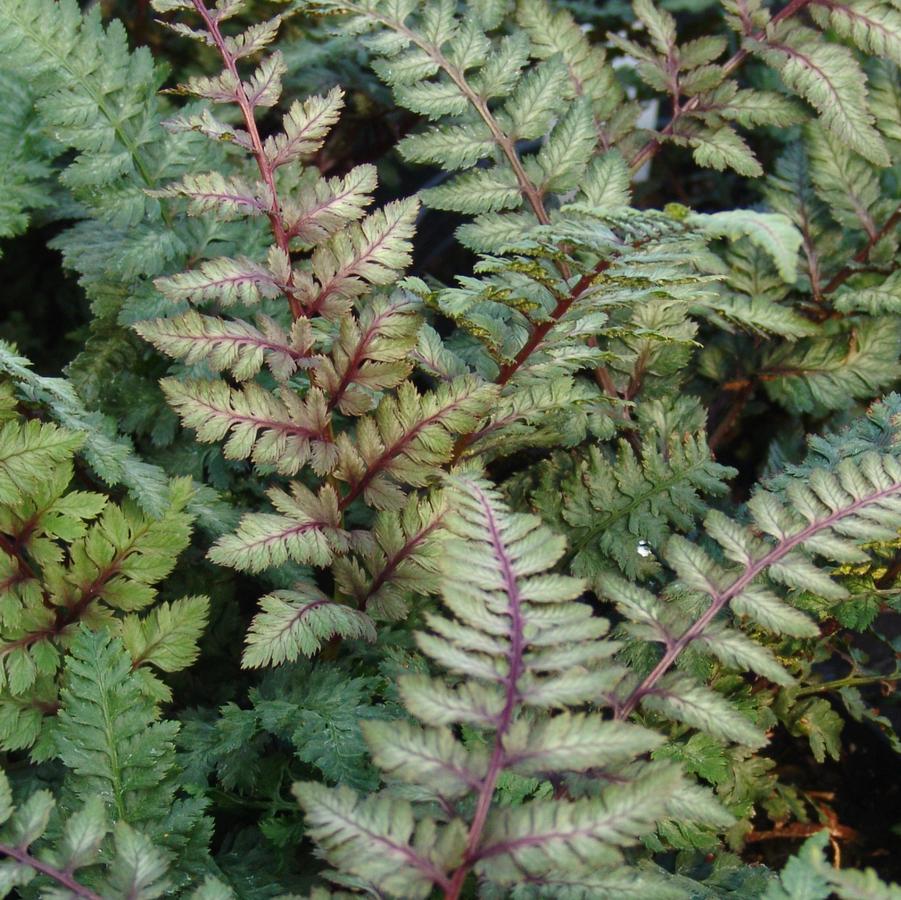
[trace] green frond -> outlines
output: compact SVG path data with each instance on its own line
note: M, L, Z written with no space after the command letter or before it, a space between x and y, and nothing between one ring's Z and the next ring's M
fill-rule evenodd
M529 878L540 878L550 873L589 874L599 869L614 867L622 858L619 848L634 842L638 836L652 828L655 820L663 815L667 800L675 791L679 783L678 768L665 765L648 771L640 780L628 785L605 788L597 799L568 802L535 801L520 807L497 812L488 824L476 872L500 885L518 884L525 872Z
M131 657L133 668L151 666L163 672L175 672L188 668L195 660L199 654L198 642L206 626L209 613L209 599L203 596L181 598L171 603L164 602L155 607L143 618L133 615L126 616L121 623L120 636ZM163 686L161 699L171 700L171 693Z
M0 74L0 88L7 100L0 114L0 238L10 238L26 230L32 212L46 207L49 202L49 178L51 171L48 158L52 152L42 135L30 88L25 80L3 70Z
M143 694L141 678L132 671L132 661L122 642L103 632L93 633L81 628L69 650L60 698L61 704L55 736L59 757L69 771L66 787L81 802L90 802L93 797L102 797L112 822L132 825L174 847L185 837L181 827L196 828L200 822L197 808L179 823L177 815L181 802L176 797L177 783L174 739L178 729L178 723L159 719L158 708ZM146 837L131 848L135 856L143 854ZM127 841L133 838L126 830Z
M808 126L805 142L809 156L810 176L818 194L842 227L857 230L862 230L870 236L876 232L874 216L881 193L879 174L868 161L851 150L840 140L815 123Z
M882 881L873 869L857 870L845 870L834 867L825 859L824 849L828 841L828 833L824 830L807 839L799 851L791 857L777 880L771 883L763 896L765 900L785 900L802 896L811 900L826 900L831 897L837 897L841 900L852 900L859 897L867 897L876 900L897 900L901 895L901 886Z
M269 268L244 257L233 258L221 257L202 262L197 268L175 275L155 279L155 286L167 298L174 301L189 301L200 304L214 300L226 305L258 303L262 299L275 297L282 291L276 277Z
M410 382L402 383L395 394L384 397L373 415L358 420L355 445L342 434L337 441L338 463L334 471L335 476L349 484L350 492L342 501L342 506L359 496L376 509L396 509L403 505L404 498L400 485L424 486L433 480L435 471L453 457L455 435L469 433L487 412L496 392L496 387L469 376L462 376L421 396Z
M863 286L854 286L844 289L835 296L834 305L835 309L845 313L863 312L873 316L897 316L901 310L901 274L894 272L880 283L873 283Z
M148 516L162 517L171 503L182 504L184 495L189 510L203 527L214 534L222 533L234 519L234 513L211 488L196 481L190 483L190 490L184 481L171 482L161 467L149 463L137 455L130 440L120 434L112 418L99 412L87 409L69 381L37 375L32 369L30 361L19 355L12 346L0 341L0 371L9 376L21 391L46 408L49 416L64 428L81 434L81 453L90 467L105 484L112 487L123 485Z
M167 857L157 849L149 838L132 828L125 822L118 822L114 831L116 855L110 867L109 883L111 891L116 892L121 896L150 899L158 897L171 889L172 883L167 876Z
M271 466L282 474L293 475L313 459L317 470L328 471L331 454L326 435L329 418L325 397L321 392L311 390L303 400L287 388L272 393L251 380L239 388L232 388L225 381L215 380L178 381L170 377L161 382L164 393L186 426L196 431L198 440L208 444L228 437L222 451L228 459L250 459L257 465Z
M785 84L817 109L823 126L851 148L877 166L889 164L889 157L882 138L873 126L873 118L867 110L865 76L848 48L822 40L817 32L794 23L782 23L774 29L764 42L749 41L752 51L779 72Z
M294 323L289 334L271 318L260 315L255 326L241 320L228 320L215 316L203 316L192 309L182 315L171 319L157 319L135 325L135 331L159 350L173 358L183 360L190 365L206 363L213 372L229 371L237 381L246 381L256 376L265 364L277 380L285 381L299 369L311 368L315 363L311 353L313 341L308 320L300 319Z
M26 0L7 0L0 11L6 24L0 42L5 66L29 81L40 99L38 109L43 126L76 150L78 156L62 178L80 198L122 225L136 224L150 202L139 188L151 186L159 131L154 94L157 86L157 73L148 50L129 53L125 30L117 20L104 29L98 9L83 16L75 0Z
M617 568L632 578L656 570L653 553L673 530L688 530L705 509L704 497L722 495L735 471L714 462L702 434L664 441L651 432L643 443L641 460L637 459L628 443L621 443L615 456L592 447L584 459L575 466L562 456L542 470L539 485L532 495L532 502L569 534L573 572L589 577Z
M348 551L349 535L342 527L338 497L330 486L323 487L317 495L298 482L292 482L290 494L278 488L273 488L267 493L279 514L265 513L249 513L242 517L236 532L222 536L210 551L209 558L215 562L245 571L256 572L282 565L289 560L299 563L320 566L328 565L333 556Z
M92 797L77 811L65 817L61 829L58 822L50 823L57 816L53 796L47 791L36 791L22 804L13 807L7 775L0 773L0 844L0 896L6 896L17 887L28 890L33 883L43 898L74 897L97 900L103 897L129 897L135 900L154 900L176 887L179 881L168 876L170 857L153 845L147 837L121 821L110 829L101 797ZM192 897L219 900L233 896L229 893L210 893L208 889L222 884L210 879Z
M770 255L784 281L790 285L796 281L797 258L803 237L786 216L778 213L762 213L751 210L734 210L734 211L706 214L691 213L686 219L687 224L697 226L705 234L715 238L729 238L736 241L744 237Z
M763 174L763 170L750 148L742 137L729 127L724 126L711 130L704 128L698 130L686 138L680 140L692 147L693 156L698 165L715 169L719 171L730 168L739 174L749 177L758 177Z
M0 503L12 505L39 486L45 472L69 460L77 449L83 444L84 436L59 427L51 423L42 423L34 420L23 423L13 420L0 424Z
M415 821L412 807L408 802L379 796L360 799L347 788L328 789L314 782L295 785L295 794L305 811L310 835L325 849L328 860L384 891L413 900L429 896L434 881L447 884L441 870L461 859L466 837L462 822L456 820L439 829L431 817Z
M842 329L775 349L765 356L761 368L761 379L769 396L793 412L821 412L848 408L855 399L876 395L895 381L899 371L897 349L900 338L898 322L887 318L862 320L852 331Z
M247 644L242 659L242 665L248 668L275 665L296 660L299 655L312 656L319 650L324 642L336 636L374 641L376 637L375 627L368 616L350 607L336 603L311 585L299 585L293 590L282 590L271 593L260 600L262 611L255 616L248 633Z
M435 576L439 569L442 523L445 512L444 504L440 497L422 499L413 495L401 511L381 511L376 517L371 534L371 545L360 552L360 561L347 557L336 559L332 567L335 580L343 595L353 599L359 607L378 619L401 620L409 610L411 596L436 593Z
M622 98L622 91L612 74L612 69L606 65L605 53L602 48L590 44L584 32L565 9L554 9L544 0L522 0L517 6L517 22L527 33L532 43L531 52L540 59L548 59L558 54L567 67L572 84L572 90L575 95L587 97L596 116L607 116Z

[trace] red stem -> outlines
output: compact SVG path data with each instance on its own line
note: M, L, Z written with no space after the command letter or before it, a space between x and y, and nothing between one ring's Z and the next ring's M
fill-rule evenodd
M490 504L479 488L472 484L473 491L479 496L486 516L495 558L501 566L504 589L509 601L510 629L510 646L507 654L509 669L506 679L506 702L499 718L494 740L494 746L488 770L480 790L475 813L469 832L463 862L453 874L449 888L445 892L445 900L458 900L466 877L477 858L478 848L490 808L497 781L504 768L506 757L503 741L512 721L519 698L518 682L523 670L523 656L525 648L524 623L522 616L521 601L515 574L504 547Z
M669 123L662 129L657 137L653 138L638 151L629 163L630 167L634 173L660 150L663 143L661 139L672 134L678 122L687 114L698 108L700 104L700 95L691 98L675 112ZM773 17L766 27L750 36L751 40L764 41L767 36L767 30L799 12L812 1L810 0L792 0L789 4ZM741 65L750 54L747 49L741 48L723 65L723 77L728 77Z
M504 386L531 356L554 326L589 287L597 276L611 266L611 260L601 260L591 272L582 276L568 295L560 299L547 320L537 325L526 342L511 362L504 365L494 383ZM450 465L455 464L475 439L478 432L473 431L461 436L456 443Z
M77 882L69 872L58 869L29 854L25 849L4 844L0 844L0 855L5 855L14 859L21 864L29 867L40 873L51 878L78 897L88 900L103 900L102 896Z
M761 573L808 539L862 508L901 491L901 481L839 509L824 519L815 521L798 533L776 545L764 556L747 566L740 576L725 590L711 592L712 601L710 606L682 636L671 644L653 670L629 695L616 712L616 718L624 719L633 711L643 696L651 692L656 684L667 672L684 649L693 641L702 635L706 628L730 600L738 595Z
M216 46L227 69L236 82L235 99L241 110L251 143L251 149L262 178L270 193L270 207L267 213L274 239L280 250L290 258L290 240L286 232L281 214L273 168L266 157L256 121L253 108L248 98L238 71L235 58L228 48L220 29L217 18L212 15L202 0L192 0L195 9L201 17ZM292 289L293 275L289 274L285 290L293 318L297 319L304 313L299 300Z
M823 289L823 293L827 294L833 292L855 273L854 263L859 264L865 263L869 257L870 252L881 239L888 235L901 219L901 205L899 205L877 232L871 236L868 244L864 247L854 256L852 264L847 265L836 274Z
M360 604L362 609L366 609L371 599L383 585L393 574L403 561L409 557L414 551L426 538L440 527L443 518L439 516L407 541L398 551L387 558L383 567L370 585L365 596Z

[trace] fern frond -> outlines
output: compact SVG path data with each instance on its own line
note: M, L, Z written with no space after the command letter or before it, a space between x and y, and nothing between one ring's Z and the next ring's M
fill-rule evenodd
M871 238L878 232L874 217L875 207L880 198L879 173L865 160L850 150L838 139L815 124L808 126L805 142L809 156L810 176L818 194L827 205L839 224L846 228L862 230Z
M376 509L399 508L405 500L400 485L424 486L433 480L435 472L454 456L454 436L470 432L486 412L496 393L496 387L469 376L462 376L421 396L409 381L402 383L394 396L386 395L373 415L358 422L355 446L342 433L337 440L338 462L333 475L349 484L350 491L340 500L343 509L359 496Z
M619 606L629 621L653 625L666 650L655 666L627 696L617 714L625 717L642 701L668 715L733 740L759 744L762 739L741 716L730 723L723 699L686 676L669 673L674 662L688 646L707 651L742 668L748 666L782 682L775 659L761 654L764 649L732 635L718 619L728 604L736 614L746 614L763 625L801 635L813 635L814 630L771 590L778 585L812 590L826 597L845 597L845 589L813 560L817 557L842 562L868 558L859 545L894 536L901 518L901 467L895 457L870 451L855 459L844 459L832 472L818 467L811 470L809 484L794 482L786 489L786 503L771 493L759 491L748 504L757 533L713 511L706 520L707 533L716 541L726 559L740 568L717 563L701 548L676 535L670 539L664 555L686 588L710 598L706 610L677 635L652 596L609 580L603 590L614 602L620 594L632 596Z
M0 11L7 25L0 40L6 65L21 73L41 91L40 115L48 130L62 132L79 154L74 165L68 168L63 180L85 201L107 207L110 215L121 224L133 224L140 219L148 202L136 183L129 184L129 175L135 174L143 187L153 186L154 144L159 135L155 104L156 76L149 51L128 52L125 30L118 21L103 28L98 10L83 17L77 4L69 0L59 3L48 0L30 0L24 3L8 1ZM80 47L82 52L72 53L72 47Z
M209 443L228 437L223 449L225 456L231 459L251 459L255 464L272 466L282 474L293 475L313 459L319 471L328 471L330 454L325 435L329 418L324 394L313 390L302 400L286 388L276 394L251 381L240 388L232 388L225 381L201 380L181 382L171 378L162 380L161 385L168 400L180 415L185 425L196 430L198 440Z
M901 894L901 885L883 882L873 869L857 870L844 870L833 867L826 859L823 851L828 841L828 831L822 830L806 840L800 850L791 857L777 880L771 883L763 896L763 900L787 900L802 893L811 900L827 900L831 897L837 897L841 900L854 900L859 897L868 897L874 900L896 900Z
M70 771L66 784L72 795L87 803L94 797L102 797L113 822L130 824L174 847L200 824L200 806L176 798L177 784L174 738L179 727L175 721L158 721L158 709L144 694L140 677L132 671L132 660L120 641L103 632L92 633L81 628L70 648L61 694L61 705L55 737L60 758Z
M454 690L440 680L418 675L403 676L398 684L406 706L428 726L367 722L363 728L377 764L394 778L444 802L476 794L476 813L468 830L455 815L446 824L415 817L412 803L386 795L362 800L343 788L333 792L313 783L294 786L307 815L308 826L329 860L378 890L425 897L434 884L456 897L469 871L497 886L513 885L526 870L531 880L596 873L621 861L621 850L662 816L680 785L679 768L665 764L634 767L634 757L654 747L660 738L642 728L603 723L597 714L541 716L539 711L581 704L608 691L621 676L608 660L616 645L601 639L608 625L575 599L582 593L582 581L550 572L563 551L563 542L532 516L512 514L489 483L464 473L448 477L446 528L450 535L442 544L444 602L452 615L427 614L430 632L417 635L421 650L440 665L466 680ZM571 772L616 767L624 784L602 790L596 799L548 802L534 799L515 809L492 808L492 799L502 772L547 773L561 768ZM475 722L491 731L490 751L461 742L446 725Z
M308 244L319 244L340 231L347 223L362 218L376 188L376 169L369 165L362 165L354 168L347 175L324 179L317 176L309 177L302 176L295 191L283 203L286 234L289 239Z
M249 630L241 665L248 668L282 664L295 661L299 655L313 656L324 642L336 636L374 641L376 637L375 626L365 613L336 603L311 585L297 585L294 590L282 590L271 593L260 600L262 611L256 615Z
M0 371L9 376L22 392L46 407L48 414L66 429L82 435L82 454L90 467L104 483L110 486L123 485L144 511L150 516L163 516L171 501L179 502L179 490L173 491L172 484L161 467L148 463L137 455L130 440L119 433L113 420L99 412L88 410L68 380L37 375L31 368L30 361L19 355L12 346L0 341ZM204 528L214 534L222 533L234 519L234 513L212 489L195 481L191 483L187 506Z
M164 671L176 671L191 663L206 618L207 598L198 596L152 610L144 620L133 614L120 619L118 613L142 610L155 600L158 583L169 574L189 539L192 517L184 511L191 493L185 479L169 484L170 505L158 520L145 516L131 500L115 506L104 494L69 489L73 474L72 456L83 437L56 426L10 418L0 426L0 446L5 442L21 470L0 455L0 473L12 477L2 484L16 489L0 498L0 745L5 749L29 749L36 761L49 757L50 714L57 706L57 678L65 649L81 621L131 633L132 665L151 664ZM145 689L164 699L169 689L148 670L140 670Z
M188 200L187 209L188 215L197 216L212 213L224 221L241 216L259 216L265 214L272 202L265 185L260 182L249 183L237 176L227 176L218 172L185 175L181 180L153 192L153 196L161 198L184 198Z
M24 79L16 78L12 73L4 72L0 74L0 89L8 99L0 116L0 238L8 238L23 232L28 225L30 213L48 205L48 179L51 172L47 158L51 152L41 137L31 92Z
M764 41L751 41L749 45L752 51L779 72L786 85L813 105L819 113L822 124L840 140L877 166L889 165L889 156L881 136L873 126L873 119L867 109L866 96L866 79L850 51L841 46L824 42L814 30L793 24L780 23Z
M0 503L11 505L39 486L44 472L67 461L84 442L84 436L76 432L71 432L50 423L44 424L38 421L22 423L13 420L0 425Z
M443 828L439 838L435 821L431 817L415 822L411 805L407 802L386 797L359 798L349 788L330 789L314 782L295 786L295 794L306 811L311 836L329 850L329 859L346 870L362 876L388 893L416 900L423 900L431 893L433 884L448 888L449 882L443 871L459 859L465 840L465 832L459 820Z
M382 285L391 283L410 260L412 228L418 207L416 200L393 201L358 223L351 224L315 250L310 261L310 272L302 271L298 276L298 288L306 310L331 318L337 318L348 310L353 299L365 291L365 284Z
M813 3L810 8L811 16L823 30L831 28L842 38L850 39L863 52L874 56L887 58L901 66L901 14L892 6L870 0L857 0L851 3Z
M418 304L412 295L398 291L389 298L377 297L365 306L358 319L351 316L342 317L338 334L329 354L318 358L313 379L328 398L328 406L348 415L359 415L369 410L379 392L396 387L408 376L412 366L408 358L417 341L420 322L417 312Z
M311 368L316 364L311 352L313 343L308 320L299 318L291 328L290 337L271 317L259 316L256 327L242 320L226 320L219 317L202 315L191 310L173 319L158 319L137 324L134 328L143 338L171 357L193 365L204 361L214 372L229 370L237 381L246 381L258 374L264 363L277 380L285 381L299 369Z
M120 636L131 657L133 670L143 666L151 666L164 672L175 672L188 668L196 659L199 653L198 642L206 626L209 612L209 599L203 596L194 596L180 599L171 603L164 602L153 608L143 619L131 614L122 620ZM171 691L161 682L155 679L153 684L161 701L171 701Z
M78 870L94 863L102 842L108 831L101 800L96 798L70 819L64 830L61 850L54 861L41 859L31 853L31 845L40 840L47 828L55 801L49 791L39 791L31 795L23 806L14 807L9 782L5 773L0 772L0 852L0 891L5 898L15 887L26 887L36 876L49 876L73 896L93 900L100 900L100 895L79 883L74 876Z
M360 562L349 558L336 559L333 568L334 577L343 594L355 600L357 606L376 618L392 620L402 619L409 609L410 596L436 593L434 578L439 568L440 538L445 509L440 497L421 499L413 495L401 511L384 511L378 514L371 532L372 546L361 552Z
M899 371L897 348L900 339L898 323L890 318L862 320L852 331L838 330L773 350L764 357L760 377L769 395L791 411L815 412L847 408L855 398L872 396L895 381Z
M532 502L548 514L570 535L573 572L591 578L615 567L631 578L649 574L658 566L652 554L674 530L688 530L705 509L704 498L723 494L734 471L713 461L703 435L687 436L683 439L662 440L652 432L642 441L641 458L637 459L631 447L623 440L614 457L593 446L583 460L574 467L561 458L559 471L550 463L541 474L541 481L532 496Z
M311 97L304 101L296 101L284 117L284 133L268 137L264 145L264 152L270 164L274 169L313 153L321 147L327 135L337 122L343 105L343 92L336 87L325 97Z
M233 258L221 257L202 262L197 268L179 274L155 279L155 285L163 295L174 301L188 300L197 303L215 300L225 305L258 303L261 299L275 297L282 291L276 276L269 268L244 257Z
M726 237L736 240L745 237L752 243L761 248L771 256L783 280L790 285L796 281L797 256L802 242L802 236L785 215L774 213L762 213L751 210L734 210L734 211L706 214L691 213L686 220L688 224L696 225L705 233L713 237Z
M299 563L325 566L331 561L333 554L347 552L350 535L343 529L339 500L331 486L324 486L317 495L298 482L292 482L290 494L274 487L267 493L281 515L266 513L249 513L243 517L236 532L222 537L209 552L213 561L246 571L259 572L267 568L284 564L289 559Z

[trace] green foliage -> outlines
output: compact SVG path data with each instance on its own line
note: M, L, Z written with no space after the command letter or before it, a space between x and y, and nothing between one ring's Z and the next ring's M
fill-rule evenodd
M192 517L184 510L192 492L186 480L173 480L168 487L168 507L158 519L148 516L131 500L113 504L105 494L72 488L74 454L85 445L85 434L35 419L27 420L17 413L15 397L8 383L3 385L6 406L0 430L0 611L0 740L5 750L31 749L36 760L51 755L53 720L47 714L56 711L60 666L83 621L93 628L108 627L121 634L129 651L127 665L142 690L162 699L172 699L169 689L157 673L183 670L196 658L198 641L207 620L208 600L203 595L157 604L157 586L174 568L178 555L188 545Z
M890 900L901 895L901 887L881 881L872 868L861 871L843 871L832 866L824 859L823 849L827 842L827 833L821 832L807 840L797 855L791 858L787 864L778 884L772 884L764 896L766 900L786 900L790 898L803 897L820 900L835 896L843 900L862 896Z
M892 725L901 540L901 433L898 230L901 219L901 13L882 0L762 2L671 0L589 5L576 0L333 0L272 4L162 0L141 4L0 0L0 237L14 329L38 365L0 341L0 744L9 781L0 779L0 891L28 897L471 897L499 898L894 896L891 837L864 803L885 788L870 762L901 748ZM778 874L774 839L818 832ZM61 374L52 357L61 340L81 351ZM861 870L862 849L883 851L884 871ZM846 868L834 869L821 855L827 831ZM74 280L63 290L55 253ZM52 255L28 257L47 238Z
M659 743L659 737L640 727L604 721L598 713L546 712L579 706L613 688L621 673L608 662L617 645L602 639L608 625L577 599L584 585L577 579L550 573L564 545L532 516L511 513L488 483L465 474L451 478L447 528L451 535L443 547L443 600L453 617L429 614L429 631L416 636L422 652L454 676L455 686L421 675L406 676L397 683L406 708L424 724L367 722L363 728L375 762L394 783L415 785L420 800L438 800L448 812L438 820L415 815L412 803L389 791L362 800L346 787L329 790L316 783L297 784L295 791L305 811L308 827L332 864L362 880L360 884L392 896L427 897L436 884L448 894L458 891L471 870L482 883L510 887L526 876L533 885L554 884L561 878L604 879L604 869L622 861L621 850L667 813L688 812L680 800L684 791L676 768L664 763L636 764L636 757ZM574 801L534 799L509 807L491 807L501 773L546 777L602 769L612 783L595 797ZM485 733L487 747L463 744L449 727L466 723ZM478 798L471 821L464 817L465 797ZM704 812L716 819L715 804Z

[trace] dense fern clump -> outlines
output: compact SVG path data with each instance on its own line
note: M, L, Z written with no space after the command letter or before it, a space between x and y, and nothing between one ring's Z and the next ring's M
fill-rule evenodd
M152 10L60 0L0 0L0 82L9 101L0 115L0 267L43 228L91 313L72 337L83 349L61 372L42 373L7 339L0 352L0 896L42 897L343 898L895 897L892 822L868 822L844 784L861 741L886 758L896 753L897 610L901 575L901 256L901 12L881 0L665 0L591 6L570 0L152 0Z

